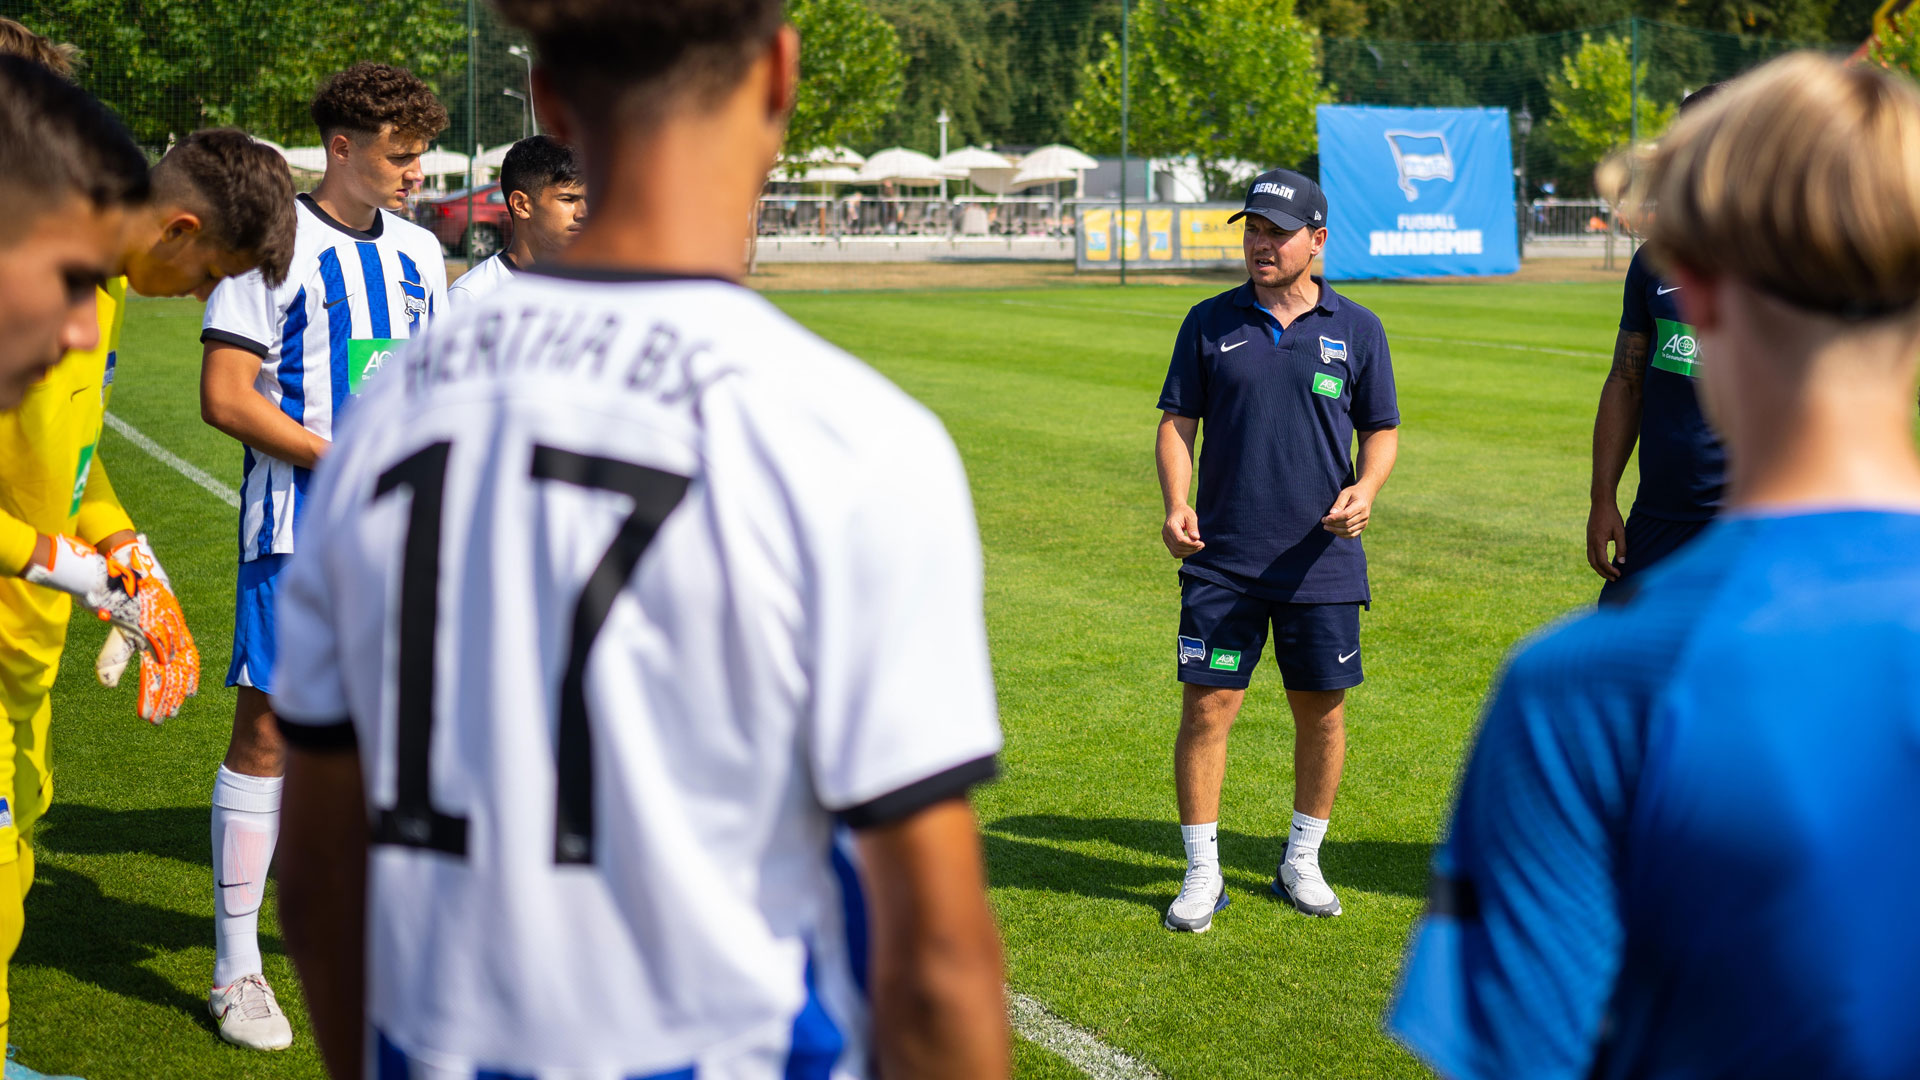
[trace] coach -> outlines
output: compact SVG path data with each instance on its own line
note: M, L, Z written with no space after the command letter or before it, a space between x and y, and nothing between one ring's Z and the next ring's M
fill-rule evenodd
M1318 857L1345 760L1344 691L1362 682L1358 609L1371 601L1361 536L1396 457L1399 415L1388 347L1379 319L1307 272L1326 242L1326 199L1317 184L1296 172L1275 169L1254 179L1242 211L1247 282L1191 308L1179 333L1162 394L1156 456L1166 515L1162 538L1171 554L1181 559L1182 612L1176 653L1184 703L1175 749L1176 788L1188 865L1184 884L1163 922L1168 929L1204 932L1227 902L1215 838L1227 739L1272 626L1275 657L1296 725L1294 818L1272 890L1306 915L1335 916L1342 910L1320 869ZM1206 426L1197 511L1188 504L1195 443L1203 419ZM1360 441L1358 476L1349 452L1356 430Z

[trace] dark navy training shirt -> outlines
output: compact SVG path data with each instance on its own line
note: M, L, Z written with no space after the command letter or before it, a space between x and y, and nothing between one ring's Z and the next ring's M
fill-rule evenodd
M1380 320L1367 309L1339 296L1318 277L1319 303L1285 329L1257 302L1251 281L1192 307L1179 333L1159 404L1160 410L1202 420L1197 513L1203 549L1185 560L1181 573L1270 600L1299 603L1365 602L1370 596L1361 540L1336 537L1320 525L1342 489L1356 482L1351 449L1354 432L1398 426L1399 414L1389 351Z
M1649 366L1643 384L1643 403L1638 445L1640 481L1632 512L1669 520L1702 521L1712 517L1720 505L1725 473L1725 456L1721 442L1704 417L1695 387L1701 364L1693 329L1682 321L1675 294L1680 288L1662 281L1647 263L1644 247L1631 261L1625 284L1621 329L1650 336Z
M1410 948L1389 1030L1449 1080L1520 1077L1542 1080L1708 1080L1893 1080L1920 1077L1920 842L1920 514L1858 511L1721 519L1645 577L1631 601L1569 621L1518 651L1497 690L1462 777L1452 825L1434 860L1434 895Z

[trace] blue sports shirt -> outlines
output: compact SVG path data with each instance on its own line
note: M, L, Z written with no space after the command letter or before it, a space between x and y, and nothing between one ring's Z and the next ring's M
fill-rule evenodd
M1620 329L1650 337L1649 363L1643 382L1642 411L1638 442L1640 481L1631 512L1668 520L1703 521L1713 517L1720 505L1725 475L1725 454L1721 442L1702 412L1696 387L1701 365L1694 333L1682 318L1674 295L1680 287L1662 281L1648 264L1644 247L1631 261L1625 284Z
M1202 420L1197 513L1204 548L1185 560L1181 573L1276 602L1342 603L1370 601L1364 551L1358 538L1338 538L1320 525L1342 489L1357 482L1351 451L1354 433L1399 425L1395 386L1386 337L1378 317L1314 277L1321 289L1318 304L1285 328L1257 302L1251 281L1193 306L1181 327L1159 403L1160 410Z
M1464 774L1450 835L1435 855L1433 902L1415 934L1388 1029L1447 1078L1748 1078L1882 1080L1920 1076L1920 934L1914 916L1920 869L1920 515L1857 511L1723 519L1646 577L1625 607L1593 611L1543 635L1517 653L1496 693Z

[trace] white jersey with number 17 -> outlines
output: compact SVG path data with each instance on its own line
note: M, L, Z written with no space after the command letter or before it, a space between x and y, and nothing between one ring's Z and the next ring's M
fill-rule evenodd
M982 619L982 562L963 469L940 423L875 372L811 335L748 290L713 280L532 273L436 324L361 403L319 471L280 612L276 708L296 745L357 745L370 804L369 981L375 1057L419 1077L524 1076L545 1079L867 1077L864 907L837 820L857 828L896 821L989 777L1000 742Z

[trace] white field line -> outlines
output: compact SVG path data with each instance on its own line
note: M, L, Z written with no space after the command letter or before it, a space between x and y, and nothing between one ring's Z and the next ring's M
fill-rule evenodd
M1009 1012L1012 1026L1023 1037L1043 1047L1075 1066L1094 1080L1158 1080L1160 1074L1146 1064L1100 1041L1096 1036L1052 1014L1038 999L1008 990ZM239 494L111 413L105 416L106 423L140 449L236 509L240 507Z
M1389 342L1402 341L1441 344L1593 359L1611 359L1611 354L1591 351L1565 349L1521 344L1389 333ZM1044 303L1003 299L999 302L1008 305L1097 314L1114 314L1173 320L1184 318L1184 314Z
M169 450L115 415L107 413L104 418L106 424L147 454L175 471L235 509L240 508L240 497L237 491L223 484L209 474Z
M1008 989L1009 1012L1013 1028L1019 1035L1039 1045L1068 1062L1094 1080L1159 1080L1161 1075L1148 1064L1108 1045L1089 1032L1053 1014L1037 999Z

